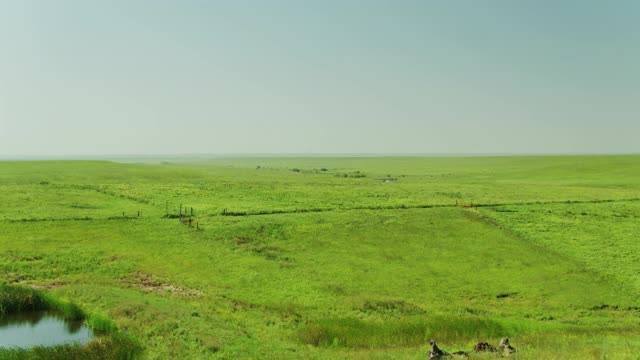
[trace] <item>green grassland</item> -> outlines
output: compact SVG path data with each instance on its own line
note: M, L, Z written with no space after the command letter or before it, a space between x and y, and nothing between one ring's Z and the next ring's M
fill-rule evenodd
M135 160L129 163L77 161L0 162L0 282L45 289L58 298L72 301L88 311L108 315L119 328L134 334L144 347L144 358L391 359L426 359L429 339L435 339L446 351L471 350L477 341L497 342L508 335L520 359L601 359L604 343L607 359L640 359L640 258L637 241L640 230L640 156L577 156L573 157L472 157L232 158ZM192 215L192 227L176 218L181 208ZM477 360L498 358L493 354L470 355Z

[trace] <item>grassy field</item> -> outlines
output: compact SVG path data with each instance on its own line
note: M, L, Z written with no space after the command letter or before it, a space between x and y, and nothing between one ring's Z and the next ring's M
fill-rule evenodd
M508 157L252 158L132 160L128 163L93 161L0 162L0 282L44 289L58 298L72 301L88 311L108 315L118 327L134 335L144 347L144 358L393 359L426 359L431 338L447 351L470 350L479 340L496 344L507 335L518 350L518 359L602 359L604 347L607 359L640 359L640 257L636 243L640 230L640 156L579 156L571 157ZM475 359L498 358L493 354L470 356ZM192 222L179 218L180 208Z

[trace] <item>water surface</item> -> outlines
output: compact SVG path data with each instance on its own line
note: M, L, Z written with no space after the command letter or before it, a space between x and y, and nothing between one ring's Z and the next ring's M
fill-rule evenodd
M25 312L6 315L0 318L0 347L8 347L29 348L35 346L51 346L69 343L76 343L83 344L89 341L93 336L93 332L80 321L67 321L59 314L48 311L38 311L36 312Z

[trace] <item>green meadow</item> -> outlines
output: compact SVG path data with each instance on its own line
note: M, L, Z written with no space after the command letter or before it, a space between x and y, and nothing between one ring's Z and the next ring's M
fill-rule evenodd
M483 340L494 345L508 336L520 359L604 359L640 359L640 156L534 156L526 157L366 157L130 159L125 162L95 161L0 161L0 286L32 288L62 302L72 302L90 314L99 314L140 345L144 359L427 359L431 338L447 351L467 350L471 359L496 359L497 354L473 354L473 345Z

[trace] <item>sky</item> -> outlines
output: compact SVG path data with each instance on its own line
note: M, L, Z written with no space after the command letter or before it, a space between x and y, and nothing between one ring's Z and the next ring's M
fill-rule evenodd
M0 156L31 156L152 154L525 154L640 153L640 0L550 0L331 0L313 1L120 0L98 1L76 0L0 0Z

